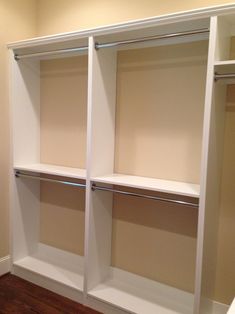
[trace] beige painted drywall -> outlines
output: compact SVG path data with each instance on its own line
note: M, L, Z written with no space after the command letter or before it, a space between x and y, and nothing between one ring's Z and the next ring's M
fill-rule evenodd
M221 210L219 227L218 248L218 254L215 291L215 300L229 304L231 303L235 295L235 220L235 144L235 85L229 87L228 92L228 102L226 112L225 138L224 151L223 171L221 193Z
M177 1L173 0L127 0L57 0L38 0L38 36L75 30L83 28L89 28L104 25L122 22L130 20L149 17L158 15L204 7L229 3L233 3L233 1L225 0L194 0L190 1L186 0L181 0Z
M198 212L195 208L185 207L142 199L137 199L126 196L114 195L112 242L112 265L114 266L175 287L188 291L193 292L194 290L196 246L197 222L197 216Z
M41 100L41 162L46 163L71 167L85 168L86 160L86 140L87 118L87 64L88 60L87 55L77 57L49 60L41 62L41 76L40 80L41 88L40 94Z
M41 185L41 210L40 221L41 219L40 228L40 242L81 255L84 255L84 235L85 217L84 213L85 209L85 191L75 187L58 184L43 182Z
M115 172L184 182L199 183L203 118L204 110L205 86L207 58L207 41L192 43L123 51L118 53L117 88L115 159Z
M0 212L0 258L9 254L9 190L8 186L9 182L10 161L10 148L9 125L9 97L8 88L9 84L8 59L8 51L6 46L9 42L26 38L29 38L36 35L36 0L0 0L0 83L0 144Z
M41 162L46 163L71 167L85 168L86 160L87 99L87 55L75 57L41 61L40 91L41 103L41 131L40 135L41 143ZM70 186L64 186L55 184L41 183L41 216L40 241L46 244L81 255L83 255L84 249L84 221L85 195L84 191Z
M219 228L218 239L217 265L215 289L215 299L225 303L230 304L235 295L235 216L235 139L235 85L230 85L227 89L226 121L225 123L224 150L223 169L221 189L221 208ZM231 51L230 58L235 60L235 36L231 42Z

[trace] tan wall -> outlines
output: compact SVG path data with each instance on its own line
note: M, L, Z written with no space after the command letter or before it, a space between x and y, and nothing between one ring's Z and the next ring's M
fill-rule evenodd
M10 147L9 142L9 108L8 85L9 80L8 73L8 51L6 47L7 43L13 41L35 36L36 28L36 14L36 0L0 0L0 83L0 132L0 201L0 258L9 254L9 231L8 224L9 226L8 218L9 206L8 197L9 159L10 156L9 151Z
M38 9L38 34L39 36L75 30L83 28L88 28L127 21L130 20L149 17L174 12L194 9L204 7L229 3L234 3L233 1L225 0L191 0L193 1L183 0L178 1L172 0L159 1L153 0L103 0L38 0L39 4Z
M215 299L221 302L230 304L233 299L235 294L235 218L235 192L234 194L235 188L235 85L228 87L228 101L226 111L225 136L223 170L221 192L221 208L218 243L218 254L216 278L215 293Z

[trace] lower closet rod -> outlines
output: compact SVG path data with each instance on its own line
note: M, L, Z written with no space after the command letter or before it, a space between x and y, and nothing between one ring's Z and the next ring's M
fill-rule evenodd
M21 171L16 171L15 174L16 177L24 177L28 178L37 179L41 181L44 181L58 183L67 185L74 186L82 188L86 188L86 184L79 183L67 181L63 180L51 179L38 176L34 175L30 175L25 173L19 172Z
M107 187L97 186L97 185L93 183L92 186L92 191L97 191L95 190L102 191L106 191L115 193L120 194L137 197L141 198L145 198L147 199L160 201L164 202L173 203L180 205L190 206L193 207L198 208L199 204L190 202L178 200L165 198L161 197L148 195L130 192L114 189Z
M227 79L232 78L230 79L235 78L235 73L229 73L225 74L227 73L223 74L215 73L214 76L215 81L222 79Z

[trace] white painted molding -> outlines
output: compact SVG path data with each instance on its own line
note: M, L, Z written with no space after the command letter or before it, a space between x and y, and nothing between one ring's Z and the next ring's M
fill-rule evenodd
M177 22L188 20L210 17L214 15L219 15L229 13L233 13L235 10L235 4L227 4L221 5L208 7L197 9L190 10L158 16L142 19L129 21L124 23L120 23L109 25L99 27L90 29L85 29L83 30L57 34L34 38L29 40L24 40L16 42L9 43L7 47L11 49L18 49L55 43L60 42L66 40L73 40L90 36L95 36L118 32L126 30L133 30L137 29L151 26Z
M9 272L10 272L10 256L6 256L2 258L0 258L0 276L1 276Z
M213 301L213 308L212 306L213 310L212 313L215 314L226 314L229 308L229 306L225 304L220 303L215 301ZM230 313L232 314L232 312Z
M227 314L235 314L235 297L234 299L230 307L229 308L229 312L228 310Z

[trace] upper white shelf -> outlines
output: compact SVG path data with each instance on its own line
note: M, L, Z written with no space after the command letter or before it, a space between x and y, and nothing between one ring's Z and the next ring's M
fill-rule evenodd
M222 61L215 61L214 65L215 67L215 71L220 71L222 73L230 73L235 72L235 60L226 60Z
M39 164L35 164L15 165L14 168L16 170L28 171L32 172L46 174L50 175L54 175L72 178L85 180L86 178L86 170L77 168L60 166L48 164L38 163Z
M129 187L150 190L159 192L170 193L185 196L195 197L199 197L200 191L200 186L196 184L182 182L165 180L158 179L145 177L128 175L120 174L110 174L110 175L94 177L90 179L97 183L102 183L119 185Z

